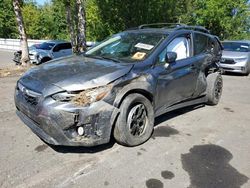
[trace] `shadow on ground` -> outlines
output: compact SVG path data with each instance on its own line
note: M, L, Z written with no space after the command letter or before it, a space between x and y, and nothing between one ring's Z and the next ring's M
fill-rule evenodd
M154 131L152 135L153 140L154 139L157 137L170 137L168 136L179 134L179 131L167 125L161 126L159 126L160 124L176 117L190 112L197 109L201 108L205 106L204 104L199 104L201 105L196 105L187 107L170 112L167 113L160 116L155 119L155 126Z
M185 154L182 154L181 158L184 171L187 171L190 177L191 184L190 184L189 188L199 187L200 188L239 188L248 181L249 178L244 175L240 173L232 166L229 163L233 156L229 151L222 147L215 145L199 145L194 147L190 149L189 153Z
M51 148L57 152L64 153L95 153L99 152L112 148L115 143L115 141L116 140L112 139L111 140L109 143L97 146L90 147L76 146L78 147L70 146L61 146L49 145Z
M155 119L155 127L164 122L174 118L181 115L185 114L200 108L205 107L205 104L198 104L200 105L195 105L186 107L184 108L178 109L174 111L166 113L160 116Z

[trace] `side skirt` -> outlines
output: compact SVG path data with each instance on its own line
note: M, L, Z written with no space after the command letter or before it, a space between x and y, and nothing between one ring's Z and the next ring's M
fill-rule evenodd
M160 110L155 113L155 117L157 117L168 112L176 110L182 108L189 106L195 105L198 104L206 103L207 101L207 97L205 96L201 96L201 97L194 99L186 101L183 101L179 103L173 105L166 108L164 108Z

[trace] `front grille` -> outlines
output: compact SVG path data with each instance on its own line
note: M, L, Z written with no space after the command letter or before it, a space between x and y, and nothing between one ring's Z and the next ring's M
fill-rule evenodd
M24 98L26 102L33 106L36 106L38 103L41 96L41 94L33 91L29 89L28 89L22 85L22 84L18 82L17 88Z
M30 105L35 106L39 103L38 102L39 99L28 95L23 93L23 95L27 103L32 104Z
M232 59L222 59L221 62L223 64L235 64L235 61Z

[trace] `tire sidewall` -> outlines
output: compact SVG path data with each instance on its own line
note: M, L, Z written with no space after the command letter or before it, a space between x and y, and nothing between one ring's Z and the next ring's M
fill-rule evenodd
M217 86L218 81L221 81L222 86L221 86L223 89L223 80L221 74L217 73L213 73L209 75L208 74L207 81L207 95L208 101L207 103L211 105L217 105L221 97L221 94L219 98L216 98L215 95L215 90Z
M150 137L153 131L154 123L154 112L153 107L151 103L147 98L140 94L130 94L125 98L120 107L120 114L117 120L115 128L116 134L117 132L120 137L121 138L117 141L124 145L130 146L134 146L139 145L147 141ZM129 126L127 122L129 113L132 108L136 105L140 103L144 105L146 110L147 116L147 121L145 126L144 131L141 136L134 136L130 133L129 128Z

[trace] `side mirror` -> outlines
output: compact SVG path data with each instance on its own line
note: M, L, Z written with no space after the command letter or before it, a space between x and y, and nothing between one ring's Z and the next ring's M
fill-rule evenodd
M170 64L176 61L177 57L177 53L175 52L167 52L166 55L165 59L166 63L169 63Z

